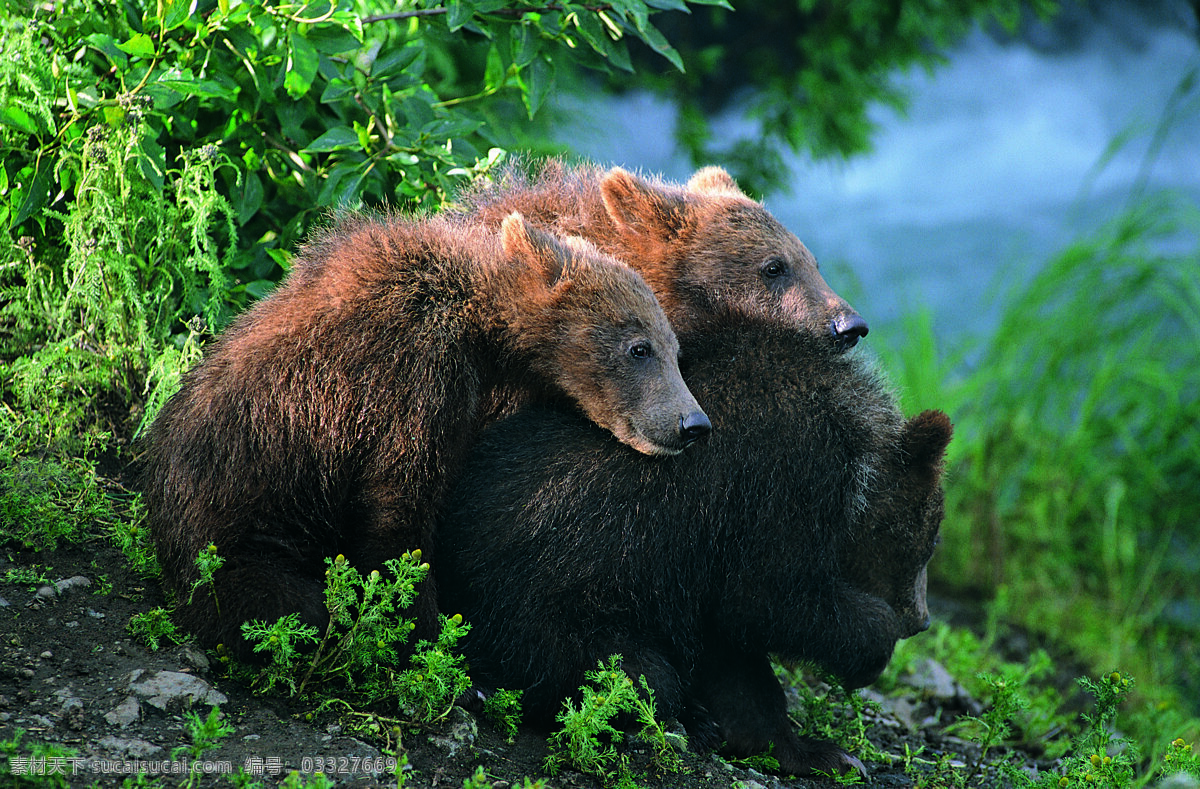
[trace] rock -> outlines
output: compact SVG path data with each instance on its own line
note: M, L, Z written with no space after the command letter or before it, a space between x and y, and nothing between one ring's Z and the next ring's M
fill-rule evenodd
M432 736L428 739L435 747L444 752L447 758L453 759L463 752L469 757L473 756L475 743L478 733L477 721L473 715L459 707L452 707L448 716L445 733L439 736Z
M925 698L940 701L948 701L968 695L942 664L928 657L915 662L909 675L901 677L901 681L919 691Z
M163 753L163 748L147 741L139 739L126 739L109 736L102 739L97 743L99 747L116 756L137 759L145 759Z
M118 706L104 715L105 720L111 725L118 726L124 728L137 722L140 718L140 706L137 700L134 696L130 695Z
M78 731L84 727L84 705L82 699L75 695L73 690L68 686L58 690L54 694L62 701L61 712L61 717L64 724L70 729Z
M85 576L80 575L55 582L54 587L58 596L63 596L69 592L79 589L85 588L91 585L91 580Z
M177 652L179 659L188 666L200 673L207 673L210 668L210 661L202 650L191 644L187 644L180 646Z
M207 683L194 675L170 671L144 672L137 670L130 675L129 691L145 699L147 703L165 712L172 707L188 708L197 702L214 706L226 703L229 699Z

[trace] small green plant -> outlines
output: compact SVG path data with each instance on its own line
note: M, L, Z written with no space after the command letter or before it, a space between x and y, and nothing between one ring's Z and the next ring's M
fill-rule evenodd
M51 571L50 567L44 567L34 564L26 567L11 567L6 569L1 580L6 583L27 585L30 591L34 591L40 586L52 583L47 574Z
M191 603L195 593L200 587L207 586L211 595L218 614L220 613L220 606L213 577L215 572L224 564L224 558L219 555L215 544L210 543L206 548L200 550L194 562L199 572L197 580L192 584L188 598L188 603Z
M177 761L186 759L193 762L202 759L205 754L217 747L221 740L234 732L234 727L223 720L223 716L219 708L215 706L210 709L208 716L202 719L197 713L189 711L185 715L185 729L191 740L190 744L178 747L172 750L172 759ZM189 770L185 781L182 785L187 789L196 786L203 774Z
M1036 783L1019 771L1009 770L1009 776L1021 786L1035 786L1039 789L1058 789L1068 787L1094 787L1114 789L1123 789L1133 784L1138 754L1136 742L1113 734L1118 705L1134 686L1133 678L1119 671L1114 671L1095 680L1085 677L1078 678L1078 684L1096 697L1093 711L1083 714L1084 730L1073 739L1071 751L1057 771L1044 773Z
M127 628L131 635L145 643L151 651L155 651L159 648L160 640L168 640L176 644L183 643L186 639L171 619L169 612L159 606L148 611L136 614L132 616Z
M488 696L484 703L484 715L511 744L517 736L522 713L521 706L521 699L524 691L500 689Z
M58 744L34 741L27 744L22 743L25 731L16 727L11 738L0 740L0 753L6 757L7 773L14 778L16 786L55 787L70 787L71 768L67 760L77 756L77 752Z
M852 691L847 691L835 677L815 666L799 666L790 669L776 664L776 675L796 690L799 706L792 711L801 720L803 730L812 736L837 742L849 751L858 754L865 760L890 763L891 757L875 747L866 736L866 725L863 713L868 708L879 709L879 705ZM804 678L806 673L812 673L821 682L813 683Z
M981 716L964 716L949 727L947 731L966 729L971 730L970 739L980 745L980 751L969 771L972 776L982 771L987 755L992 748L1005 742L1009 737L1011 730L1010 721L1029 706L1029 701L1022 693L1024 682L1021 677L1014 675L1003 677L994 674L980 673L977 677L989 687L991 703Z
M427 723L444 718L456 698L471 685L462 656L454 653L457 642L469 629L460 616L442 617L442 627L436 642L419 641L407 667L403 666L399 650L414 626L400 615L415 599L415 587L430 570L418 550L384 562L385 573L373 570L364 577L340 555L327 561L325 600L330 619L323 634L318 628L300 623L298 616L292 613L272 623L256 621L243 624L241 629L256 651L268 653L271 663L256 674L253 683L263 692L285 687L290 695L301 695L318 687L327 702L340 693L358 702L373 703L390 700L398 704L410 720Z
M463 789L492 789L494 785L484 771L484 768L481 766L476 768L475 772L469 777L463 781ZM546 789L545 783L542 779L535 780L525 777L519 789Z
M1193 744L1187 742L1181 738L1177 738L1168 745L1159 771L1164 775L1184 773L1200 780L1200 755L1194 752Z
M393 684L402 708L414 720L429 722L444 719L458 697L471 686L463 655L455 653L458 640L469 631L469 625L464 624L461 615L451 617L440 616L441 628L437 642L420 641L416 646L416 650L410 661L411 667L396 674Z
M333 789L337 784L322 772L318 771L308 775L292 770L280 784L281 789Z
M653 748L655 764L662 770L674 772L681 768L681 761L662 725L657 719L653 693L644 677L640 678L641 694L630 677L621 668L621 655L612 655L607 662L599 661L597 670L586 672L587 684L581 687L582 700L578 707L571 698L564 701L564 708L555 719L564 727L549 737L550 752L543 765L553 775L566 766L596 776L610 784L631 781L628 756L618 753L615 743L623 734L614 724L614 718L623 714L631 715L642 728L638 734Z
M131 501L129 517L119 519L111 525L108 532L111 540L121 551L133 569L141 575L148 577L156 577L161 574L149 532L142 524L143 505L140 494Z

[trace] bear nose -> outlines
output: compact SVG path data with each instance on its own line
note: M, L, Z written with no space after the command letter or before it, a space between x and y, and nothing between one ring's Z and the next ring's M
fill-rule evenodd
M711 432L711 424L704 411L696 411L680 418L680 434L686 446Z
M865 320L855 312L846 315L842 315L835 319L831 326L831 333L840 350L844 351L854 347L860 338L864 337L869 333L869 328Z

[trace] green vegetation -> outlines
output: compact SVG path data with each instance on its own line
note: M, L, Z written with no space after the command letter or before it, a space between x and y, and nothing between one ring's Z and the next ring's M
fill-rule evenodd
M586 673L587 684L581 686L582 698L578 707L572 699L567 699L556 719L563 726L549 738L550 752L543 764L553 776L566 766L596 776L610 785L631 784L632 778L628 755L616 748L624 733L615 726L618 716L630 717L641 727L637 735L652 749L652 763L659 771L677 772L682 764L676 747L657 718L653 694L644 677L640 677L640 689L621 667L621 655L612 655L607 662L599 662L597 669Z
M969 367L958 362L967 351L942 352L926 321L909 322L904 347L884 356L910 408L943 407L956 425L948 459L947 510L941 547L930 567L934 586L994 597L994 616L1015 621L1073 653L1096 672L1120 664L1140 679L1129 726L1156 751L1179 733L1194 739L1200 727L1182 689L1196 687L1188 665L1200 641L1200 623L1185 607L1195 594L1194 548L1200 541L1200 444L1187 438L1200 422L1200 214L1184 200L1159 195L1142 198L1101 231L1070 246L1010 295L999 327Z
M177 627L171 619L170 612L159 606L132 616L127 628L130 634L137 638L152 651L157 651L161 641L165 640L175 644L181 644L187 640L187 636L179 631Z
M260 670L251 670L253 684L265 693L278 687L297 697L307 694L321 700L323 706L338 705L348 708L377 705L386 702L399 708L407 721L429 723L444 719L457 697L471 687L462 656L454 652L458 640L469 630L460 616L442 617L442 628L437 642L419 641L406 661L401 652L414 625L399 614L415 600L415 587L430 570L417 551L384 561L385 572L371 571L365 578L341 556L327 560L325 599L330 621L322 634L313 626L300 623L297 614L289 614L272 623L256 621L243 624L242 630L257 652L266 652L271 662Z

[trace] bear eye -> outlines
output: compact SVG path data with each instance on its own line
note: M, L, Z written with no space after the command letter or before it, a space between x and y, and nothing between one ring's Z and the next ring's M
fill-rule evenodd
M762 265L761 270L763 276L769 279L776 279L786 274L788 270L786 262L778 258L771 258Z
M652 346L647 342L638 342L629 347L629 355L636 359L645 359L652 357Z

